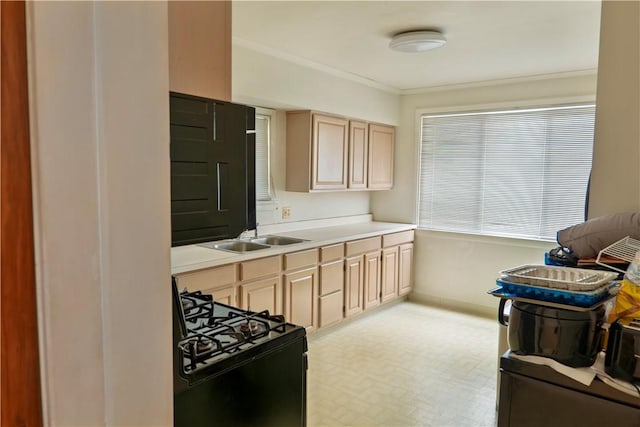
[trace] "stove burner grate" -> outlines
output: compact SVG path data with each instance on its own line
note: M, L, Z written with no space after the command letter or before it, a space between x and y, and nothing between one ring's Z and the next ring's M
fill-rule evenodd
M238 352L266 339L275 334L284 333L287 325L283 315L270 315L269 311L255 312L242 310L221 304L214 303L212 296L199 292L184 292L180 294L186 328L186 336L179 343L179 348L184 360L183 366L185 373L196 370L199 365L205 365L220 357Z

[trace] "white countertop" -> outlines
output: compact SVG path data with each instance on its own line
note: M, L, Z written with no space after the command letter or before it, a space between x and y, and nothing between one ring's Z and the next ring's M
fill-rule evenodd
M291 245L275 246L265 249L238 254L215 249L204 248L198 245L188 245L171 248L171 274L177 274L237 262L328 245L345 241L377 236L379 235L415 229L415 225L411 224L378 222L365 222L352 224L314 228L278 233L272 233L281 236L300 238L308 241Z

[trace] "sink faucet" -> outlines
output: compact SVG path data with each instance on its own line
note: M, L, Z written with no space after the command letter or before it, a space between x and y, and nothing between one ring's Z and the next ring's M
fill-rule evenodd
M256 224L256 226L254 230L253 231L253 238L257 238L258 236L258 224ZM235 238L238 239L242 239L243 234L248 231L250 231L250 229L245 229Z

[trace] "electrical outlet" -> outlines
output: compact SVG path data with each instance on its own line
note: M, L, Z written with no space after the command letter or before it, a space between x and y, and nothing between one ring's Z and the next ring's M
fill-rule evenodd
M283 207L282 210L282 219L289 219L291 215L291 208L289 207Z

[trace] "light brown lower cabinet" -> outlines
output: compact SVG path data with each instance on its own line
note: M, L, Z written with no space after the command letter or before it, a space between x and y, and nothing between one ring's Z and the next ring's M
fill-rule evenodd
M214 301L258 312L267 310L272 314L284 314L287 321L304 327L310 332L339 322L344 319L411 292L413 280L413 243L414 231L410 230L381 236L339 243L327 246L215 267L176 275L178 288L212 294Z
M319 326L320 328L328 326L341 321L344 317L344 307L343 292L341 291L328 295L319 297Z
M319 311L318 326L321 328L337 322L343 319L344 315L344 300L343 296L344 280L343 258L339 258L331 262L319 265Z
M345 244L346 255L345 262L345 318L359 313L366 309L379 304L380 292L380 265L379 261L381 242L381 236L351 241Z
M364 307L365 310L376 306L380 304L380 251L375 251L363 255L364 267Z
M316 297L317 293L317 281L318 271L317 267L313 267L291 273L284 274L285 306L285 317L287 321L305 327L309 333L315 330L317 326L317 311L318 301Z
M407 243L399 246L399 262L398 285L398 295L406 295L411 291L413 283L413 243Z
M414 230L407 231L389 234L383 236L383 245L381 261L381 303L393 300L399 296L408 294L411 290L413 282L413 250Z
M210 294L211 293L215 302L217 302L232 306L237 306L236 302L237 300L237 292L236 294L237 287L234 285L229 285L223 287L211 290Z
M398 268L399 264L398 259L399 255L399 251L397 247L392 247L382 249L381 264L381 302L385 302L394 299L398 296L398 274L399 270Z
M239 286L241 298L241 309L250 310L257 312L268 310L270 314L283 314L282 305L282 289L281 276L270 277L247 283L243 283Z
M239 278L241 281L239 285L240 301L241 308L257 312L268 310L270 314L283 314L282 299L281 260L281 256L272 256L243 262L239 264Z
M177 284L179 290L187 289L192 292L197 291L201 291L206 294L211 294L216 302L220 302L232 306L238 306L237 294L236 290L237 270L235 263L214 268L181 274L176 276Z
M344 298L345 304L345 318L363 312L364 263L364 259L361 255L357 255L345 258L345 279L344 283L345 293Z

